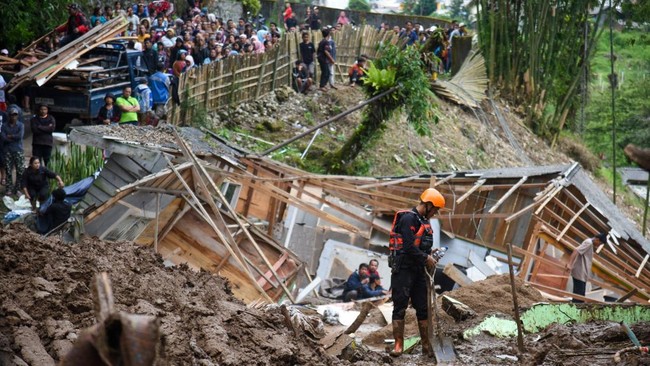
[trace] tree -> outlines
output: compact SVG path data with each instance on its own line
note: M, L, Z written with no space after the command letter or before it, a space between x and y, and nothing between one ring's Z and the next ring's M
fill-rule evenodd
M464 0L452 0L452 1L449 7L449 16L453 19L458 20L462 22L467 22L469 13L467 9L464 5Z
M642 23L647 22L650 18L650 1L628 0L624 0L622 4L622 10L626 17L633 21Z
M437 1L433 0L405 0L403 3L403 13L410 15L423 15L428 16L435 12L437 8Z
M364 81L364 92L369 99L399 85L397 91L391 93L366 107L362 121L355 131L342 147L337 151L328 156L327 170L331 173L344 173L349 172L352 164L359 152L381 135L385 127L384 122L388 119L397 111L403 110L407 116L407 120L419 135L430 135L432 125L438 121L434 100L435 96L429 88L429 80L427 76L418 46L409 46L403 49L391 44L386 44L380 51L380 56L375 62L371 63Z
M48 1L28 0L21 1L6 1L0 8L0 34L2 34L0 41L0 47L9 49L12 54L26 44L50 31L56 26L64 22L67 16L66 6L70 0L52 0Z
M368 1L369 0L350 0L349 3L348 8L349 10L360 11L369 12L371 9L370 5Z

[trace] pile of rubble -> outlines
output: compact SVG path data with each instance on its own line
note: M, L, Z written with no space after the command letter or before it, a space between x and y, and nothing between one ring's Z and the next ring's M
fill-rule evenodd
M336 365L349 363L330 356L306 337L296 337L286 324L281 311L249 308L232 296L227 280L205 272L195 272L185 267L165 267L162 258L147 247L139 247L127 242L110 243L94 239L86 239L77 244L66 244L55 238L44 238L28 232L24 227L19 226L13 229L0 230L0 299L0 365L53 365L70 349L82 330L95 322L93 298L90 284L97 272L106 271L112 279L116 310L159 317L162 340L161 356L157 364L246 365L256 364L277 365Z

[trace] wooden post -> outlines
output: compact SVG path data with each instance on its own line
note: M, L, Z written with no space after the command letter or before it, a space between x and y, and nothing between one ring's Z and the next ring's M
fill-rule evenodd
M260 70L260 74L258 80L256 89L255 93L255 97L256 101L259 98L264 78L266 66L267 62L266 57L262 56L260 57L263 61L261 66L259 70Z
M280 47L276 47L275 52L275 57L273 67L273 76L271 90L275 90L277 77L278 61L279 57L281 53L281 49ZM285 40L285 44L287 44L287 54L290 51L288 45L288 40L289 39Z
M156 214L155 229L154 248L154 252L157 253L158 251L158 247L159 227L159 223L160 203L160 193L156 193Z
M519 311L515 281L514 271L512 257L512 246L510 243L507 245L508 253L508 262L510 277L511 289L513 300L515 319L517 326L517 342L518 348L520 355L524 354L525 350L523 340L523 334L521 321Z

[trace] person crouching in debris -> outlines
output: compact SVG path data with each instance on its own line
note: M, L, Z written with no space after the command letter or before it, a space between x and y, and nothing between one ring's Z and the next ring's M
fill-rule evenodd
M343 297L345 302L356 300L362 298L363 286L369 284L370 280L368 270L368 264L364 263L361 263L357 271L353 272L349 277L345 284L344 288Z
M573 251L567 264L567 269L570 270L573 281L573 293L584 297L586 293L586 283L590 276L594 251L594 247L606 242L607 235L604 233L600 233L592 238L587 238ZM577 303L581 303L584 301L573 298L572 302Z
M63 189L64 183L59 175L42 166L39 158L33 156L30 159L28 168L24 170L22 184L24 193L27 199L30 201L33 211L36 211L36 200L42 204L49 196L49 179L56 179L59 187Z
M53 201L39 217L40 225L37 225L39 234L46 234L55 229L67 221L71 214L71 204L65 201L66 193L61 187L52 192Z
M390 251L389 263L392 270L391 281L394 307L392 316L393 334L395 341L394 349L390 352L391 356L397 357L403 354L405 317L407 307L410 300L415 311L423 347L423 354L431 355L431 345L428 334L427 320L429 316L427 306L427 286L428 276L424 268L433 269L438 262L432 255L433 233L429 220L441 209L445 207L445 200L441 193L435 189L429 188L421 194L419 204L411 210L403 210L396 213L390 235L389 247Z
M362 293L363 299L387 295L391 292L383 288L381 284L381 279L377 273L373 274L371 273L369 276L369 284L363 285L362 289Z

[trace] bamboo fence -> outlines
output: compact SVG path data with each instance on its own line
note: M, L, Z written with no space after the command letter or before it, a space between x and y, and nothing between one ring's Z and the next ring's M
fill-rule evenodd
M299 47L301 40L300 32L286 33L278 45L271 50L262 54L258 54L229 57L221 61L193 68L180 76L178 89L180 105L172 105L169 122L178 125L188 124L198 112L213 112L227 105L243 103L254 100L271 92L280 87L291 86L293 63L300 58ZM382 43L390 42L394 44L398 42L398 37L391 31L380 31L370 26L355 28L346 25L341 31L335 33L336 53L335 80L339 82L348 80L348 70L360 55L365 55L371 58L375 58ZM322 39L321 31L312 31L310 40L317 46ZM314 80L318 80L317 74Z

